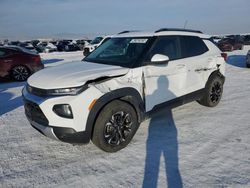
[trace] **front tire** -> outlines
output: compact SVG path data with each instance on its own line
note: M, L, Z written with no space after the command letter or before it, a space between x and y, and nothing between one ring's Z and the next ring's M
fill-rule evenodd
M135 134L139 126L138 120L136 112L132 106L126 102L115 100L106 105L101 111L98 116L95 124L92 138L92 142L98 147L103 150L107 152L115 152L120 150L127 146L130 142Z
M18 65L20 66L15 66L11 71L11 75L14 80L19 81L23 81L28 80L26 79L30 76L30 72L28 68L24 66Z
M206 85L205 89L205 93L204 95L198 102L202 105L210 107L215 107L220 101L222 96L223 90L223 86L224 82L222 78L218 75L216 74L209 78L209 79Z

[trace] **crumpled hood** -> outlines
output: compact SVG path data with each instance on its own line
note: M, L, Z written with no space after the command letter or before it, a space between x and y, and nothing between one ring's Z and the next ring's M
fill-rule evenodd
M87 81L92 80L103 77L109 77L123 75L127 73L129 69L117 66L100 64L92 63L81 61L76 61L78 62L73 62L53 67L46 68L32 75L27 81L29 85L37 88L46 89L51 89L64 88L75 87L84 85Z

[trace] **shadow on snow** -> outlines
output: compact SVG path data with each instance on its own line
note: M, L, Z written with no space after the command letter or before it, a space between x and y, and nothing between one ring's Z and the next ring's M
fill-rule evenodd
M11 111L23 105L22 97L21 96L21 92L20 95L16 96L8 90L13 88L20 87L24 86L26 82L5 82L0 84L0 115L2 115Z
M178 135L172 113L172 107L161 109L156 113L154 112L151 117L152 117L149 124L148 132L148 136L146 146L146 152L145 168L144 173L143 188L153 188L157 187L158 175L159 177L160 159L162 155L165 163L165 169L167 185L168 188L181 188L183 187L181 175L179 171L178 156L178 142L177 137ZM168 90L168 81L166 77L161 76L158 80L158 88L151 96L147 96L151 100L155 98L160 93L168 93L168 96L173 96L175 95ZM160 82L167 83L165 88L160 87Z
M63 59L43 59L42 62L44 65L47 64L49 64L59 62L65 60Z

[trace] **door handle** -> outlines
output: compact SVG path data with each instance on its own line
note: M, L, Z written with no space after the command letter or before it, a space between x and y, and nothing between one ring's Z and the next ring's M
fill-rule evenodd
M200 69L195 69L195 72L199 72L211 70L208 68L198 68Z

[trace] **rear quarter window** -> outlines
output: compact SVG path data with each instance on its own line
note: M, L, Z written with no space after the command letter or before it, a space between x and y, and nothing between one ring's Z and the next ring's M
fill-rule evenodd
M181 39L182 53L182 57L184 58L196 56L201 55L207 52L208 50L208 48L201 38L193 36L182 36Z

